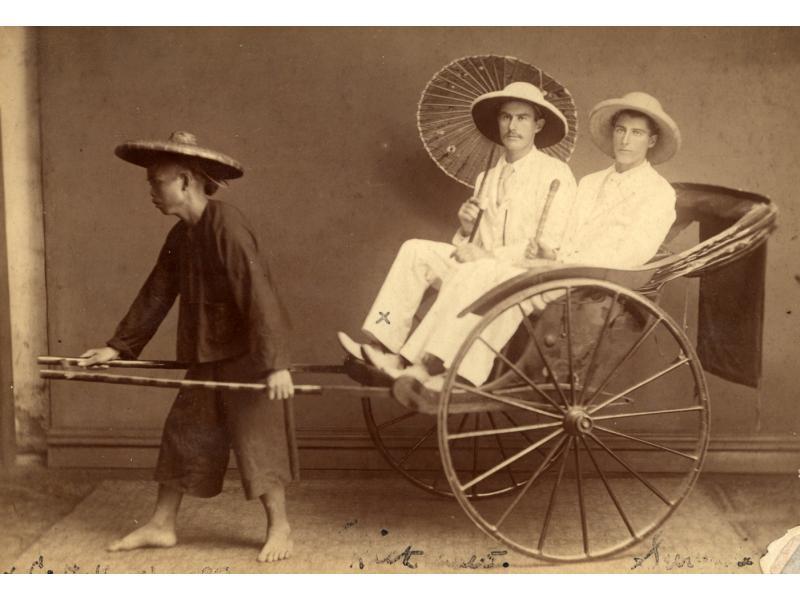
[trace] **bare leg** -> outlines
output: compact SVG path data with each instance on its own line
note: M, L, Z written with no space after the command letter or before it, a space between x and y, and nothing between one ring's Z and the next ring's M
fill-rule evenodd
M268 522L266 536L266 541L258 556L258 562L273 562L289 558L293 548L293 543L291 539L291 531L286 513L285 486L277 479L272 479L268 485L266 493L259 497L265 509Z
M115 541L108 546L109 551L129 550L144 547L171 547L177 543L176 530L176 518L183 494L177 490L163 485L159 485L157 500L153 515L147 523L124 537Z

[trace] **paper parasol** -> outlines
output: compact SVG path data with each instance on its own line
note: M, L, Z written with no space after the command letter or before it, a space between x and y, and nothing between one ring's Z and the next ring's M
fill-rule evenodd
M567 162L571 156L577 136L577 112L571 95L565 87L541 69L512 57L482 55L461 58L452 62L435 74L423 91L418 108L417 121L421 137L427 151L439 167L456 180L472 188L479 172L486 170L488 160L494 162L501 154L502 147L495 144L482 135L475 126L471 114L471 102L484 93L501 90L507 85L516 81L530 82L540 88L548 101L560 110L567 119L568 129L566 137L555 145L543 148L542 152Z

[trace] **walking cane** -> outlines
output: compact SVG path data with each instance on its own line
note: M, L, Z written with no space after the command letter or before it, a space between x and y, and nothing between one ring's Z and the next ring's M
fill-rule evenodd
M560 186L560 180L554 179L550 184L548 192L538 225L534 240L538 246L541 237L543 233L545 224L554 198Z

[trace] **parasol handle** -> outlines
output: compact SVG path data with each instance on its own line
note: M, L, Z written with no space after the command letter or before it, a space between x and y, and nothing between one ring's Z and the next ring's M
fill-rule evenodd
M477 197L482 198L482 202L472 230L469 237L468 242L472 243L478 231L481 220L484 212L485 198L483 198L483 192L490 168L492 167L494 154L496 146L492 145L484 172L484 176L479 187Z
M475 223L469 237L468 242L472 243L478 231L481 220L484 212L484 208L480 208L478 214L476 218Z
M560 180L554 179L550 184L544 207L541 215L534 240L538 246L538 244L543 232L553 200L560 186Z

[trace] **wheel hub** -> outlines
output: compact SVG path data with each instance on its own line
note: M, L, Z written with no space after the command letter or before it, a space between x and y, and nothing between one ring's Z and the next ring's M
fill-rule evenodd
M583 408L573 407L568 410L564 418L564 426L565 430L569 435L576 436L582 436L587 434L592 430L593 424L591 418Z

